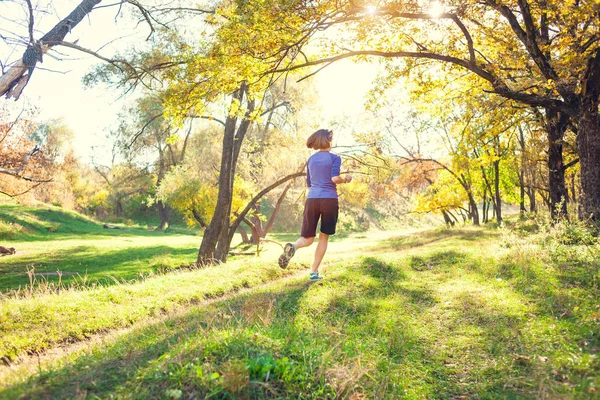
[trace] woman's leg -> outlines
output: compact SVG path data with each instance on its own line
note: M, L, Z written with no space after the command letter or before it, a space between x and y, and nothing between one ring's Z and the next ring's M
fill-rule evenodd
M318 244L315 252L314 261L310 272L316 273L327 250L328 242L329 235L325 234L321 232L319 236Z
M296 250L300 248L311 246L314 241L315 238L313 237L307 237L309 238L303 237L299 237L295 243L294 244Z

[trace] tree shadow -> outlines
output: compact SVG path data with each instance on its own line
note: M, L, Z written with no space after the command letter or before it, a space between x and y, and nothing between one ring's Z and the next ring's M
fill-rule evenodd
M448 266L448 267L465 264L469 261L469 256L465 253L450 250L448 251L439 251L427 256L410 256L408 264L414 271L425 271Z
M446 228L444 229L436 229L412 233L404 236L393 237L382 242L377 248L381 251L400 251L423 246L451 239L470 242L489 238L498 237L500 233L487 229L472 229Z
M189 260L188 264L195 260L197 247L183 248L174 248L164 245L160 246L152 246L121 249L117 251L89 246L79 246L67 249L55 250L53 260L37 260L38 255L26 256L21 257L17 262L3 265L0 274L0 287L4 291L15 289L29 285L29 279L26 269L34 267L36 273L56 272L58 269L66 274L62 278L62 283L67 284L72 281L80 281L81 277L85 277L87 284L100 283L104 285L111 285L115 283L113 278L120 280L130 280L138 278L141 273L157 272L153 269L165 266L152 264L161 263L161 259L153 262L153 258L163 256L167 258L167 262L175 262L179 260ZM141 268L131 264L141 260L148 260L147 266ZM55 276L47 276L47 283L58 283L59 278Z
M21 225L25 232L17 235L15 240L21 242L31 242L70 239L75 235L86 238L100 237L137 236L149 237L172 236L178 234L194 234L197 232L179 228L172 228L167 231L156 231L134 226L119 226L120 229L105 229L102 223L60 210L56 210L40 208L27 208L27 215L15 211L22 209L16 206L1 206L0 211L1 218L4 222ZM32 215L35 219L27 218Z
M479 288L458 292L446 313L439 312L442 307L434 285L415 286L410 279L424 276L428 271L414 271L410 265L383 261L375 257L368 257L342 272L333 271L322 284L295 280L282 287L256 289L198 306L120 337L112 344L101 346L93 353L79 355L70 363L56 366L0 392L0 397L49 398L99 397L182 398L258 399L277 398L389 398L416 397L438 399L469 398L527 398L532 392L527 390L546 372L538 368L535 359L510 359L523 348L532 350L519 340L519 332L527 329L527 321L507 309L489 304ZM465 336L464 348L453 347L455 336ZM443 283L455 278L452 274L442 274L436 283ZM458 252L457 263L467 264L472 260Z
M111 397L126 386L125 394L137 393L139 398L167 398L165 383L174 378L173 372L186 374L184 382L178 382L187 388L189 396L207 396L210 391L206 383L219 384L209 380L204 382L198 374L199 369L216 370L219 365L231 360L271 354L278 348L269 341L260 341L252 331L253 326L265 328L275 324L275 317L292 326L298 302L310 286L308 281L289 285L279 292L238 293L229 298L205 305L200 304L178 316L170 317L127 334L107 346L99 346L91 353L78 355L71 363L48 369L22 383L15 384L0 392L0 397L13 398L38 398ZM209 348L195 347L196 339L214 337ZM239 330L242 326L246 327L244 335L233 337L227 334L229 330ZM257 385L253 390L258 393L268 394L272 389ZM223 395L216 398L230 398L225 391Z
M360 265L362 270L367 274L372 277L380 280L383 282L394 282L398 280L403 280L407 278L406 274L400 269L395 267L391 264L383 261L375 257L364 257Z

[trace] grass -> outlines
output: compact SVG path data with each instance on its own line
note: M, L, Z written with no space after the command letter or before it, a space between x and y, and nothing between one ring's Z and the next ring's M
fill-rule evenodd
M311 251L300 250L292 262L292 271L282 271L272 265L280 250L276 247L266 249L260 258L240 258L222 266L153 276L135 283L2 299L2 327L10 325L0 336L4 348L13 348L13 359L40 351L40 362L35 355L0 371L0 398L209 398L232 399L298 398L517 399L558 398L600 398L600 323L598 245L564 245L542 235L521 236L502 229L459 228L422 231L403 234L348 235L329 244L323 283L310 284L302 271L310 261ZM52 354L59 344L73 342L64 353ZM104 331L98 340L86 342L80 339ZM276 238L282 242L293 237L285 235Z
M0 205L0 245L17 248L17 255L0 258L0 293L30 287L34 277L39 283L56 284L60 281L65 284L86 282L91 283L111 284L116 281L131 280L147 274L194 262L201 238L191 231L179 228L171 229L168 233L151 231L141 227L120 225L121 229L104 229L101 224L79 214L48 206L44 207L22 207L7 205ZM33 271L33 275L26 272Z
M65 239L71 239L75 236L89 238L107 238L124 235L152 237L166 233L150 231L145 227L135 226L128 226L121 224L110 224L115 226L119 226L122 230L103 229L103 224L93 220L81 214L49 205L25 207L20 205L0 204L0 240L12 242L32 242ZM170 233L190 234L189 230L179 227L170 227Z

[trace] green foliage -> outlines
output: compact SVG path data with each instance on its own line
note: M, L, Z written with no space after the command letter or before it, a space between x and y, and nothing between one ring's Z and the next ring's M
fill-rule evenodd
M158 199L162 200L179 212L185 217L186 223L190 226L200 226L205 227L210 221L214 212L217 200L218 192L218 187L216 182L206 181L199 177L194 177L194 173L190 169L183 167L176 167L166 175L158 190L157 195ZM232 204L232 208L233 212L242 210L250 199L252 187L248 182L244 181L239 177L236 177L234 184L234 194ZM235 218L234 214L231 218Z

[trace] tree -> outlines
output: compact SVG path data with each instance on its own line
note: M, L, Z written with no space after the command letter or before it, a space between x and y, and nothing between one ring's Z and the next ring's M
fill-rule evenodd
M86 17L100 7L114 7L117 17L121 14L124 6L130 6L139 13L141 21L133 21L137 26L141 22L146 23L150 31L149 38L160 28L168 30L170 25L174 26L184 12L189 17L214 13L214 10L204 10L197 6L193 7L181 6L177 2L166 4L160 3L145 5L136 0L125 0L100 6L101 0L83 0L64 18L57 23L39 39L34 38L34 33L38 31L39 21L35 20L36 15L54 15L47 9L53 9L52 1L40 2L34 5L30 0L26 0L24 5L19 2L1 2L2 14L9 16L4 20L13 23L7 26L0 37L6 46L12 48L11 54L19 54L19 50L25 47L21 57L16 60L7 59L0 63L2 74L0 78L0 97L4 96L18 100L29 81L38 63L43 62L43 56L57 46L73 49L77 51L92 55L114 67L139 83L145 78L153 75L153 70L142 68L137 68L135 61L119 57L113 58L104 56L95 51L72 42L65 41L66 36ZM9 18L18 15L27 15L25 20ZM100 32L107 37L107 43L111 41L110 32Z
M119 219L125 217L125 201L135 195L144 194L148 194L150 188L152 184L152 177L148 170L142 169L131 163L120 163L109 166L96 165L95 170L103 179L108 192L107 200L113 209L115 217Z
M193 129L193 121L189 122L187 127L179 129L170 122L165 116L163 100L158 93L146 93L146 95L137 99L134 106L129 109L120 116L121 125L116 134L117 145L123 157L130 162L145 164L144 169L151 169L156 176L156 188L160 185L168 171L183 162L188 147L188 143ZM170 222L169 210L162 200L158 198L157 205L160 223L156 230L163 230L167 228Z
M39 40L34 39L34 13L31 1L27 0L28 13L29 18L27 23L29 36L24 42L28 43L27 48L23 54L22 58L6 71L0 78L0 96L5 96L17 100L20 96L23 90L29 81L37 63L43 61L43 56L48 50L57 45L62 43L67 34L87 15L91 12L94 7L102 1L100 0L84 0L65 18L57 24Z
M23 110L11 119L11 112L6 106L0 110L0 120L9 121L0 125L0 193L12 197L20 196L43 184L52 181L52 158L47 150L47 146L34 142L33 133L38 129L39 123L32 120L32 110Z
M279 53L270 54L271 73L280 73L316 65L327 65L344 58L382 57L389 59L403 59L404 63L390 64L390 80L438 62L440 73L455 69L467 71L470 77L489 92L543 111L547 129L550 197L553 211L565 195L564 174L561 145L566 127L571 123L577 130L578 155L580 160L582 190L580 216L600 219L600 167L596 160L600 159L600 128L598 124L598 98L600 91L600 28L597 4L592 1L535 1L520 0L509 2L494 0L476 1L448 1L441 12L429 12L416 2L382 1L375 7L365 3L352 1L342 2L327 1L306 5L303 9L307 18L300 40L287 42L286 50L299 54L321 30L345 29L345 35L319 36L322 51L312 51L312 57L295 57L286 63ZM266 14L276 6L274 2L264 2L260 13Z

